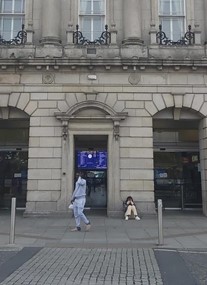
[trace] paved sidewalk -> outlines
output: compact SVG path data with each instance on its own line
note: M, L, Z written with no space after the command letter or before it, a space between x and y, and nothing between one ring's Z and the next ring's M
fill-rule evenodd
M130 248L154 248L158 246L158 225L156 215L149 216L143 216L140 221L131 220L127 221L117 218L108 218L104 216L97 216L88 214L91 221L92 227L90 232L84 232L84 226L81 232L70 232L70 228L74 227L74 220L70 215L62 217L31 217L23 218L22 213L18 213L16 219L16 230L15 245L21 247L29 246L36 247L41 247L68 248L72 247L91 248L117 248L121 247ZM188 211L183 213L174 211L176 212L163 212L163 223L164 243L162 247L167 248L186 249L207 249L207 218L198 212L192 212ZM7 247L9 242L10 220L10 216L8 212L0 211L0 247Z
M73 285L136 285L163 285L161 275L152 249L123 249L119 248L115 249L88 249L68 248L64 249L60 248L44 248L37 253L34 257L30 259L3 281L0 285Z
M17 212L16 223L16 236L14 245L9 245L10 216L9 212L0 211L0 255L2 259L0 266L0 285L120 285L185 285L206 284L207 244L207 218L198 212L163 212L163 222L164 244L158 246L158 227L157 216L143 216L140 221L132 220L127 221L117 218L108 218L104 216L91 215L87 213L92 225L91 231L86 232L83 225L82 232L71 232L70 228L74 228L74 220L71 215L60 217L23 217L22 212Z

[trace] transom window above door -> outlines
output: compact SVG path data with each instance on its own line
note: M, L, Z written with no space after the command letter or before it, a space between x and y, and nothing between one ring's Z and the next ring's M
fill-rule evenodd
M162 25L162 29L165 33L167 37L174 41L178 41L179 40L184 36L185 32L185 0L159 0L159 14L160 24Z
M103 31L104 31L106 11L106 5L105 0L79 0L79 21L80 29L82 32L84 37L91 41L93 41L98 38L99 38Z
M25 14L25 0L0 0L0 33L1 37L5 40L9 40L15 37L17 34L22 28L22 24L24 24Z

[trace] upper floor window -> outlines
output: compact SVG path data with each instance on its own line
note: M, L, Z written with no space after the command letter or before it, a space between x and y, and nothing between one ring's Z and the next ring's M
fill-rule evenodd
M100 37L100 36L104 30L105 22L105 12L106 10L105 5L105 0L79 0L79 23L81 32L82 32L84 37L89 40L92 41Z
M15 37L17 34L22 28L22 24L24 24L25 12L25 0L0 0L0 33L1 37L5 40L9 40Z
M159 0L159 12L160 24L162 25L162 29L165 33L168 38L174 41L178 41L179 40L184 36L185 32L185 0Z

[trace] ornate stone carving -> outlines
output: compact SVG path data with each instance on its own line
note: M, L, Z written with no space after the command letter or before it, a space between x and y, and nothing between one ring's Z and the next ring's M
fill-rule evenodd
M50 84L54 83L55 79L55 75L52 73L47 73L49 72L45 73L42 75L42 83L45 84Z
M62 135L64 142L67 138L68 134L68 121L67 120L63 120L62 123Z
M131 85L136 85L140 82L141 78L141 75L137 73L131 73L128 79L128 80Z

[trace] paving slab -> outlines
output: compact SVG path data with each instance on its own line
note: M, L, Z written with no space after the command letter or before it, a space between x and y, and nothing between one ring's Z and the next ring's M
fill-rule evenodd
M92 224L91 232L85 232L84 225L81 232L71 232L70 230L74 225L74 218L70 215L61 217L60 215L56 217L23 217L23 213L17 213L16 220L16 225L15 244L22 246L46 246L50 244L64 244L68 246L72 246L79 243L81 247L89 243L102 244L107 247L110 244L120 244L126 247L130 245L137 246L144 245L146 248L158 246L158 223L156 215L143 215L141 221L132 220L126 221L122 218L109 218L105 216L97 216L88 214ZM196 212L183 213L181 212L169 212L163 211L163 223L164 245L170 248L207 248L207 218L200 213ZM0 246L6 246L9 242L10 218L9 212L5 213L0 212Z

